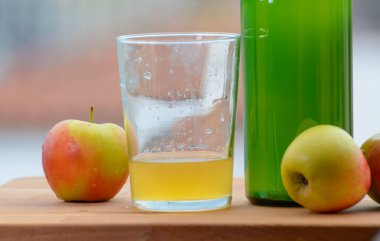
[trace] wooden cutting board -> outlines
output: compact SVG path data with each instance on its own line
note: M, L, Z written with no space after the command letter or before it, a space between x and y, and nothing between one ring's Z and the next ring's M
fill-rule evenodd
M131 206L128 183L118 195L111 201L102 203L68 203L58 200L48 186L43 177L16 179L0 187L0 241L21 240L41 241L45 240L64 241L88 240L95 241L101 240L118 241L140 240L147 241L155 240L164 241L180 240L185 241L194 241L211 240L215 241L266 240L298 240L335 240L380 240L375 237L380 224L380 205L367 198L363 200L353 208L337 214L314 214L303 208L297 207L287 208L254 206L247 201L244 195L244 184L242 179L234 179L234 189L232 207L228 209L208 212L184 213L153 213L137 210Z

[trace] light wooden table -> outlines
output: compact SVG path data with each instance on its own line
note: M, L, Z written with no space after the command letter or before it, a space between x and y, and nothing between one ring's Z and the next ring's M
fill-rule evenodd
M246 199L244 195L244 185L241 179L234 180L234 190L232 207L224 210L208 212L184 213L152 213L141 211L131 207L128 184L112 201L101 203L67 203L58 200L48 186L44 178L26 178L14 180L0 187L0 241L21 240L41 241L45 240L62 241L90 240L125 241L151 240L168 241L176 240L185 241L196 241L211 240L215 241L268 240L300 241L305 240L346 240L371 240L380 226L380 206L369 199L362 200L358 205L346 211L336 214L314 214L303 208L288 208L253 206Z

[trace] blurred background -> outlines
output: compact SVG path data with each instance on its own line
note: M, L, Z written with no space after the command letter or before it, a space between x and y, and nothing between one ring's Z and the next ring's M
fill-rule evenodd
M0 0L0 184L17 177L43 175L41 163L41 146L48 131L54 124L64 119L88 119L90 105L95 107L94 122L112 122L122 125L123 121L120 92L118 84L118 70L116 54L115 37L119 35L149 32L203 31L240 33L240 0L234 0L159 0L125 0L97 1L93 0L61 1L41 0L37 1L21 0ZM380 0L353 0L353 15L354 137L359 145L374 133L380 132L380 113L378 109L380 85ZM242 80L240 82L234 176L243 176L242 96Z

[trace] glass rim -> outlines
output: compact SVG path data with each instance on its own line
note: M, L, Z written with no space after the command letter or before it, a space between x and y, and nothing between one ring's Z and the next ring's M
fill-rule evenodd
M235 41L240 39L240 34L235 33L219 32L165 32L161 33L147 33L135 34L123 35L116 37L117 42L121 44L146 44L155 45L166 44L164 45L173 44L190 44L207 43L228 42Z

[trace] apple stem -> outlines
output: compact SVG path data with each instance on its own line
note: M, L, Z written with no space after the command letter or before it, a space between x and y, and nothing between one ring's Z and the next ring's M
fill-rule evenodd
M93 106L90 107L90 111L89 122L92 123L93 121L93 114L94 110Z

